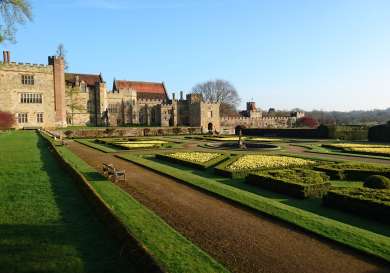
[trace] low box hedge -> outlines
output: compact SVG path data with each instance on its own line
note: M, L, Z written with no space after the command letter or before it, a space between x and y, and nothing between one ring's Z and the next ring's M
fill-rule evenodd
M206 169L211 167L214 166L222 161L227 159L228 157L227 155L223 154L219 156L204 163L200 163L186 160L182 159L175 158L171 156L168 155L170 154L156 154L155 157L162 160L168 161L172 163L180 164L199 169Z
M349 181L362 180L360 181L366 180L369 176L374 175L381 175L390 178L390 168L382 165L376 164L361 164L339 163L329 164L324 165L316 166L312 169L319 171L325 172L333 180L351 180Z
M249 170L237 172L238 171L232 171L225 168L242 156L240 155L234 155L228 159L215 167L214 168L214 173L222 176L231 178L235 179L239 179L244 178L250 173L254 171L253 170Z
M310 198L321 197L329 191L331 184L328 177L323 173L307 169L289 169L285 170L273 170L254 173L250 173L246 178L246 183L276 192L299 198Z
M374 219L386 223L390 224L390 190L382 190L366 188L341 188L337 189L333 189L326 194L323 199L323 204L328 207L335 208L343 211L350 212L365 217Z

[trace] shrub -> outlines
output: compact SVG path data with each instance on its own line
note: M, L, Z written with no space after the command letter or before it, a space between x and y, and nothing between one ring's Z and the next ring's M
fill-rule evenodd
M375 189L390 189L390 179L386 177L379 175L372 175L367 178L364 183L364 187Z
M64 133L67 138L70 138L72 136L73 132L74 131L68 130L67 129Z
M150 132L150 129L148 128L146 128L142 131L144 131L144 136L148 136Z
M104 131L104 133L110 136L114 134L113 133L115 132L115 129L113 128L106 128Z
M353 213L362 216L375 219L385 223L390 223L390 190L381 190L366 188L337 188L329 191L323 199L323 204L326 206Z
M329 181L329 177L323 173L307 169L287 169L282 170L275 170L252 173L247 176L246 181L247 183L261 187L269 190L299 198L322 197L329 190L331 185Z
M179 135L181 132L182 131L180 127L177 127L173 128L173 131L175 135Z
M0 130L7 130L11 128L15 123L15 117L12 113L1 111L0 112Z
M158 128L157 133L159 136L163 136L164 134L164 130L163 129L159 129Z

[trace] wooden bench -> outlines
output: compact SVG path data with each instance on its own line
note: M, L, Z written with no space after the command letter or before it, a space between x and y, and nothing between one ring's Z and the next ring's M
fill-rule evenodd
M118 170L114 168L114 172L113 176L114 178L114 182L119 181L126 181L126 177L125 170Z
M103 168L103 172L105 176L106 174L108 178L113 177L114 181L114 182L119 181L125 181L126 179L126 175L125 170L119 170L115 168L113 164L103 163L102 162Z
M108 175L108 176L113 175L114 169L114 168L113 164L103 163L102 162L103 168L102 166L103 172L103 174Z

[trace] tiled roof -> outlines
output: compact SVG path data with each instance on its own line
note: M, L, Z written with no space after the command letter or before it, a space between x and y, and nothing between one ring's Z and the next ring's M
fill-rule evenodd
M95 86L96 84L96 82L98 82L102 83L103 81L102 76L99 74L87 74L69 73L65 73L65 81L70 84L75 84L76 80L76 76L78 76L80 82L83 81L89 86Z
M113 86L113 91L127 90L130 89L135 90L137 93L137 97L139 98L156 99L166 99L167 95L165 87L163 83L149 82L131 81L119 80L115 80Z

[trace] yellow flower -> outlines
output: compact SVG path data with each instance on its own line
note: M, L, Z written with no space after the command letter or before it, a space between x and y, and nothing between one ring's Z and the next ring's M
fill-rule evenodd
M177 153L168 154L168 156L178 159L194 162L199 163L204 163L209 161L220 156L221 154L216 153L200 152L175 152Z
M235 171L255 170L264 169L273 169L280 168L297 167L316 163L313 161L297 158L285 156L256 155L246 155L241 157L227 167L228 170Z

